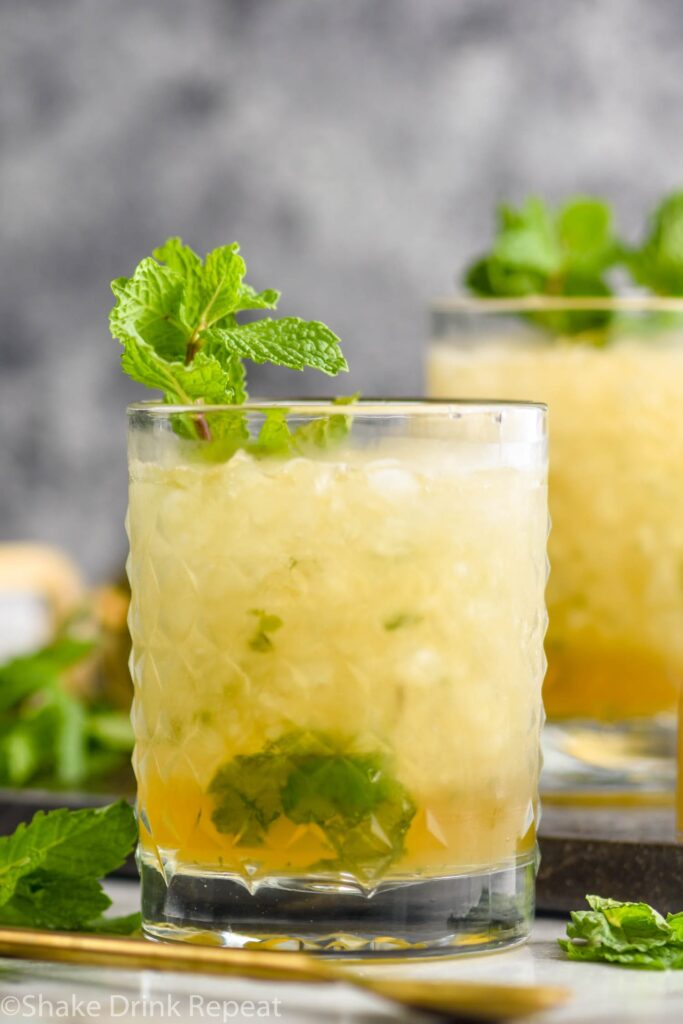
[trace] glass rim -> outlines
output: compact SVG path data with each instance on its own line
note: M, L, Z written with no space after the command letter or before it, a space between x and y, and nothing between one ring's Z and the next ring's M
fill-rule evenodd
M257 413L280 411L293 415L327 414L366 416L370 417L420 415L418 416L445 415L454 418L468 411L498 413L508 409L519 412L529 411L547 413L548 407L546 403L531 400L432 398L363 398L349 402L340 403L332 398L294 399L252 399L240 404L167 404L160 400L153 400L130 403L126 408L127 415L146 414L153 416L164 416L179 414L233 413L238 412Z
M656 312L676 312L683 313L683 298L656 296L557 296L531 295L517 298L509 297L484 297L460 295L435 297L431 303L431 312L470 312L509 313L569 311Z

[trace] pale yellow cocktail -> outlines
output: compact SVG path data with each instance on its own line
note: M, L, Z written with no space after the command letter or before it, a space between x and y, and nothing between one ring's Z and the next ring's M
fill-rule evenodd
M431 345L428 364L429 392L435 396L526 398L545 401L549 408L550 442L550 543L548 674L543 695L550 720L594 720L608 724L674 715L683 666L683 453L683 409L679 397L683 372L683 329L640 310L640 318L622 313L623 327L614 326L607 340L556 335L510 315L486 313L487 302L468 304L480 308L478 327L453 316L451 329ZM595 749L596 766L611 767L612 748L605 732L604 757ZM641 739L641 754L655 752Z
M169 430L151 436L148 423L166 416L162 409L133 413L130 456L130 511L135 752L143 866L172 880L176 874L231 878L251 890L297 878L309 886L348 887L359 899L402 882L525 871L534 860L545 611L546 463L542 410L531 406L397 405L351 406L348 434L333 444L279 459L241 449L223 462L202 462L200 443L184 441ZM319 406L298 415L321 418Z

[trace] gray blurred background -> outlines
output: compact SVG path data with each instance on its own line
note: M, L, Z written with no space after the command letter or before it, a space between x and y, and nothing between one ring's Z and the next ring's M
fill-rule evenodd
M341 384L278 371L252 373L251 392L301 395L334 390L406 395L420 393L428 298L453 288L454 273L489 240L494 202L536 191L553 200L578 192L601 193L613 201L627 234L661 193L683 183L683 4L678 0L199 0L2 0L0 7L0 193L2 197L0 294L0 538L55 541L68 547L94 580L120 570L126 547L122 524L126 501L124 406L141 392L117 370L118 346L108 337L109 280L124 273L169 234L179 234L201 251L238 238L254 285L283 290L282 311L326 320L342 337L353 374Z

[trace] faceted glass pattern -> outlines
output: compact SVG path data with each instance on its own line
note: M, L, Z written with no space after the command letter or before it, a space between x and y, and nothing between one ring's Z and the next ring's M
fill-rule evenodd
M170 890L177 874L229 878L254 891L265 884L333 885L368 898L384 885L514 869L534 860L545 626L546 459L543 410L532 406L359 405L348 407L348 433L333 443L280 459L243 448L221 462L204 461L200 444L173 432L173 414L155 409L131 411L129 510L132 658L141 857ZM316 406L291 413L291 428L328 412ZM254 437L270 412L259 407L246 412Z

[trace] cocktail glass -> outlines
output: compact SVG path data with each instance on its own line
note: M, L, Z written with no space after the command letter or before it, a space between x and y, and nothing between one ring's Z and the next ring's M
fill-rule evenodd
M146 932L153 937L356 955L470 952L518 942L527 935L533 914L545 606L547 512L545 409L535 404L372 401L343 405L311 401L210 408L135 405L129 409L131 634L143 919ZM205 441L209 434L235 442Z
M546 645L549 663L544 698L549 724L545 732L543 790L671 791L674 777L675 716L678 687L683 674L683 404L679 398L683 379L683 301L659 299L530 299L514 300L444 299L433 306L433 338L428 357L429 394L438 397L530 398L548 403L551 445L549 627Z

